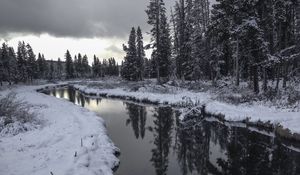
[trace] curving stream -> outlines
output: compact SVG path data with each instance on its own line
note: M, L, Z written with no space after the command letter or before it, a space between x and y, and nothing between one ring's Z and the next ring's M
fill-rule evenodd
M239 175L254 174L269 175L273 174L296 175L300 175L300 144L294 143L293 144L276 137L272 132L263 131L256 128L248 128L228 123L224 124L215 120L201 120L200 117L191 116L182 123L178 118L178 112L169 107L156 107L138 104L117 100L94 98L84 96L79 92L71 88L61 88L43 92L49 95L66 99L78 105L80 105L99 114L105 121L110 138L121 151L120 160L121 164L114 174L119 175L194 175L218 174Z

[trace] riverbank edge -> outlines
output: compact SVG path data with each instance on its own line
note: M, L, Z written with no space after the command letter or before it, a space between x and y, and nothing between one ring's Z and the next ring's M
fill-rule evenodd
M107 133L104 120L100 117L92 112L86 109L79 109L82 107L75 107L75 105L73 109L80 114L81 112L84 117L94 117L93 121L101 126L101 129L96 130L102 132L98 134L89 135L91 136L86 138L81 138L81 148L78 147L78 153L77 150L74 154L74 160L71 162L65 162L61 165L65 164L74 163L74 169L78 168L80 169L85 167L80 164L83 162L76 163L75 159L81 161L80 159L85 159L86 155L97 151L95 146L98 141L104 147L98 147L100 152L106 152L107 156L112 160L106 160L107 158L103 157L104 164L100 164L103 169L98 173L112 174L118 167L120 163L117 157L120 153L120 151L114 144L110 139ZM45 94L41 94L38 90L41 89L54 88L58 88L66 86L64 82L60 83L37 85L21 85L13 86L9 88L0 91L1 95L5 95L11 92L15 93L22 96L21 100L35 107L36 99L29 97L24 98L24 91L27 95L33 93L38 96L42 98L49 98L50 102L51 100L50 98L56 99ZM49 128L49 126L43 126L36 130L29 131L19 134L15 136L3 137L2 140L15 140L15 138L21 138L27 134L32 135L33 131L35 136L37 132L38 133L43 130L44 127ZM39 118L45 120L46 123L50 122L52 125L57 124L57 120L54 122L50 120L48 122L49 114L50 113L46 113L42 110L38 110ZM63 104L65 104L68 106L74 106L67 101L58 100ZM46 107L44 108L50 109L52 106L48 104L47 105L41 104L40 105ZM80 175L81 170L74 170L77 172L75 174L79 173ZM96 173L93 169L91 174ZM84 170L84 172L91 171L89 170ZM41 135L40 135L40 137L46 137ZM86 142L87 145L82 144ZM97 163L102 162L100 161L98 160ZM86 168L90 168L87 165ZM102 156L100 155L98 159ZM111 172L108 170L110 168ZM34 138L31 139L35 140Z
M252 121L251 122L250 117L246 117L242 118L239 120L231 120L227 118L226 118L225 114L222 114L222 110L220 113L215 113L206 109L204 104L201 105L192 107L190 111L193 109L200 108L205 108L206 113L207 112L215 116L215 118L224 123L224 122L241 123L246 125L246 127L256 127L265 130L274 132L275 136L277 136L283 139L285 139L289 141L293 141L300 142L300 132L293 132L288 128L283 127L280 123L273 122L269 120L267 121L258 120L256 121ZM38 89L38 91L49 90L49 89L66 87L68 86L73 88L81 93L86 96L98 98L108 98L113 99L124 100L133 102L137 103L148 104L157 106L162 105L172 106L173 108L188 109L180 105L180 103L170 103L166 101L162 103L159 101L151 100L147 98L143 98L136 96L132 95L119 95L106 92L102 92L100 91L105 91L107 89L102 89L98 91L96 90L98 89L93 89L93 92L89 92L92 88L85 87L85 89L82 85L78 86L77 87L76 83L67 83L62 85L49 87L42 89Z

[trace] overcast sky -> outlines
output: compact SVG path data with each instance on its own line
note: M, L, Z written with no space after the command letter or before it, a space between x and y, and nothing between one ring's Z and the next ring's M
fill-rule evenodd
M40 52L44 53L47 59L56 59L59 57L63 58L67 49L69 49L73 55L78 52L86 54L90 57L94 54L102 58L115 57L119 59L123 58L122 44L127 42L129 32L132 26L141 26L144 32L148 32L149 28L147 24L147 18L145 10L150 0L0 0L0 40L8 42L12 46L16 47L19 40L27 42L31 44L35 52ZM165 0L167 9L169 11L175 0ZM144 36L146 39L150 36Z

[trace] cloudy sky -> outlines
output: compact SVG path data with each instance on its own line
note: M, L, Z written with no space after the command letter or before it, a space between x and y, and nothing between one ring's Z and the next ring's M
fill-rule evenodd
M150 29L146 22L147 20L145 10L149 0L0 0L0 38L1 42L6 41L10 45L16 48L18 41L24 41L30 43L36 53L40 52L45 54L46 59L52 59L63 58L67 49L69 49L73 55L78 52L86 54L91 58L94 53L101 58L115 57L120 60L123 58L122 44L127 42L128 34L132 26L141 26L145 33ZM175 0L165 0L168 11ZM143 36L147 39L150 36Z

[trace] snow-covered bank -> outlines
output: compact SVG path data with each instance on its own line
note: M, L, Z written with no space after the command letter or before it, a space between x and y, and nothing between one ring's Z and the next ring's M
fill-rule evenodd
M42 126L38 129L29 131L13 136L0 137L0 175L21 175L25 174L36 175L47 175L51 174L56 175L83 175L96 174L101 175L112 174L112 168L118 165L118 160L114 154L118 150L113 144L108 137L104 125L104 121L94 113L73 104L69 102L36 92L36 89L46 87L44 86L24 86L0 92L0 94L5 94L11 91L16 91L18 97L32 105L34 109L39 115L39 120L43 121Z
M275 125L277 124L281 125L285 129L289 129L293 133L300 134L300 107L297 109L288 109L290 108L282 109L277 108L274 106L269 106L262 103L244 104L236 105L216 100L212 94L208 92L195 92L182 88L178 88L170 86L165 88L170 90L168 92L160 93L154 90L153 89L152 85L148 86L148 85L134 90L127 88L118 88L114 87L110 89L106 88L105 82L97 82L100 83L99 89L93 81L91 86L84 84L72 84L75 88L87 94L91 95L95 95L109 97L120 97L142 102L150 102L160 104L167 104L184 107L189 106L200 106L205 105L207 112L214 114L220 114L224 115L227 121L240 121L247 120L250 122L269 122L269 121Z

